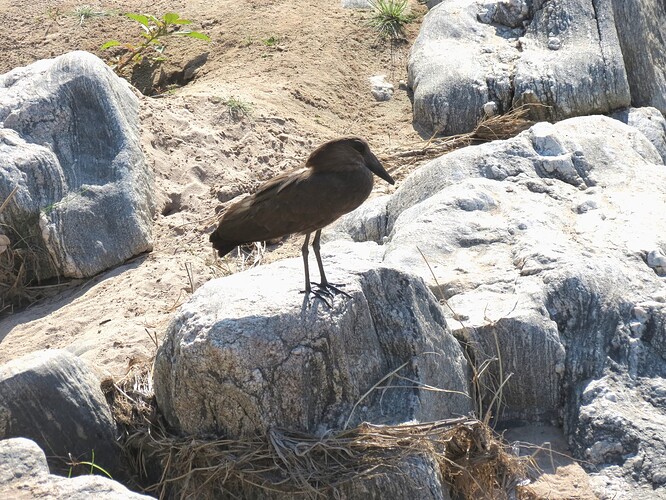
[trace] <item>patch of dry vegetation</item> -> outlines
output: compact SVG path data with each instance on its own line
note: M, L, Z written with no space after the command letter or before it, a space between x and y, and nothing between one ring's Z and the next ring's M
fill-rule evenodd
M109 380L103 385L116 420L124 431L122 445L134 468L138 483L143 484L145 491L163 498L218 498L237 497L240 492L256 495L260 490L310 498L334 496L356 480L403 474L405 457L419 455L431 456L438 465L442 477L455 493L470 499L505 499L523 496L521 484L527 474L528 460L514 456L487 424L477 419L464 417L433 422L386 426L365 423L355 428L328 434L322 437L281 429L270 429L266 435L242 440L208 437L179 436L171 433L159 415L151 385L151 374L146 367L136 367L127 377L116 384Z
M485 118L481 120L473 131L468 133L438 138L436 133L422 146L385 153L380 158L391 174L397 179L403 178L410 173L420 164L461 148L472 145L498 140L508 139L531 127L536 122L529 117L536 106L543 106L527 104L513 109L505 114Z

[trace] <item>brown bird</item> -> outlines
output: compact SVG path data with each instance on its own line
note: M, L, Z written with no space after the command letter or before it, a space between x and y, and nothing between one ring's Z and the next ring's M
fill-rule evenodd
M373 173L391 184L395 182L370 149L366 141L357 137L347 137L326 142L311 153L303 167L280 175L266 182L253 194L232 205L226 211L209 239L220 256L224 256L239 245L268 240L295 233L305 234L305 241L302 247L305 275L305 293L311 293L324 300L320 293L330 296L332 291L343 293L326 279L320 254L320 238L322 228L361 205L371 192L373 185ZM319 291L312 292L308 264L308 246L312 232L315 232L313 247L320 273L320 283L311 283L318 287Z

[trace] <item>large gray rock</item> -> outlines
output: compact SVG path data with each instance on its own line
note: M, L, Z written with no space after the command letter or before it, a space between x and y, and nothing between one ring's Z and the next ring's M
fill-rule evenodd
M118 264L133 256L151 249L151 230L153 207L151 174L145 164L140 145L138 117L138 100L127 82L121 79L100 59L86 52L74 52L49 60L42 60L0 76L0 200L4 200L18 186L12 201L0 215L2 230L16 248L27 246L36 258L27 260L29 277L43 279L55 276L87 277Z
M539 118L553 121L575 116L607 112L630 105L630 92L615 25L611 0L563 0L552 2L542 0L524 1L449 0L434 7L426 16L411 52L408 67L409 83L414 92L414 120L426 136L436 131L449 135L471 131L485 114L504 113L512 107L526 103L538 103L545 106L532 109Z
M637 107L652 106L658 109L662 113L666 113L666 53L665 49L666 31L666 5L663 1L647 0L612 0L612 4L617 32L631 91L632 105Z
M563 427L579 457L589 461L588 448L602 470L608 463L632 464L620 470L632 488L663 488L660 474L655 474L666 433L662 424L666 407L660 388L666 369L666 166L656 146L639 130L604 116L567 119L554 125L541 122L513 139L457 150L427 164L407 178L385 204L385 230L372 237L384 242L382 264L423 277L435 293L440 293L448 300L447 321L457 337L466 339L477 363L496 358L488 367L486 407L500 394L504 405L498 419L504 422L551 421ZM609 416L586 418L582 407L606 404L588 390L595 382L606 384L610 374L617 375L615 392L641 404L642 422L623 427L620 419L609 432ZM615 432L623 446L608 454L602 444L610 432ZM349 220L343 219L331 230L335 233L346 228ZM369 213L368 228L378 227L373 212ZM349 237L354 240L367 231L355 229ZM362 211L348 215L361 223ZM498 393L499 381L511 376ZM644 453L645 460L632 459Z
M127 499L132 500L148 499L153 498L132 492L117 482L99 475L88 475L80 476L69 479L49 473L49 469L45 455L41 448L31 440L23 438L14 438L0 441L0 492L4 497L16 500L38 498L46 500L59 500L63 499L82 500L94 499L111 500Z
M394 424L412 420L426 421L467 414L472 408L468 384L467 364L458 343L449 333L441 308L422 280L394 270L374 267L373 259L378 247L373 244L340 243L335 249L335 257L324 256L329 279L345 283L350 299L338 294L330 309L316 299L310 308L301 290L303 273L301 259L292 259L209 282L201 288L183 305L171 324L155 361L154 384L158 404L171 426L186 433L221 433L233 437L262 434L272 426L317 433L365 422ZM404 364L397 375L379 385L391 387L372 390L373 386ZM354 263L341 268L338 262Z
M23 437L34 440L42 448L48 451L50 468L53 472L65 475L69 473L69 455L80 461L92 461L94 451L94 462L105 469L115 478L123 478L125 473L120 462L121 451L115 440L116 428L110 410L97 380L83 361L66 351L51 350L35 352L0 366L0 439Z

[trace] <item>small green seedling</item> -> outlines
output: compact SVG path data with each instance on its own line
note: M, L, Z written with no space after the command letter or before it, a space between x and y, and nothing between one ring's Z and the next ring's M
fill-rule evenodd
M129 64L139 64L146 55L146 51L152 52L151 59L158 62L165 60L164 52L166 45L163 38L173 35L184 36L205 41L210 41L210 37L201 32L188 30L180 30L178 26L191 24L192 20L182 19L178 13L168 12L161 19L154 16L132 13L124 14L129 18L139 23L143 32L139 35L144 39L142 43L135 45L130 43L124 44L116 40L109 40L101 46L101 50L120 46L125 48L127 53L119 58L114 69L118 74Z
M72 474L74 468L80 466L85 466L90 467L89 475L93 475L96 471L102 473L111 479L113 479L111 475L105 469L98 465L94 463L95 459L95 454L93 449L92 451L91 461L79 461L72 456L71 453L68 453L70 461L66 463L70 467L69 469L68 478L71 478Z
M265 46L270 47L274 47L278 45L280 41L279 37L273 35L265 39L260 40Z

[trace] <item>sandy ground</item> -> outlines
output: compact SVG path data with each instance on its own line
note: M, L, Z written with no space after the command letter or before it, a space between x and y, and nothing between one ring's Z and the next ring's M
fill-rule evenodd
M98 49L108 39L136 40L138 24L122 16L121 12L178 13L212 38L212 43L172 37L168 44L164 74L176 72L204 54L206 60L191 83L154 97L142 97L141 114L145 155L154 172L159 211L155 219L153 252L71 288L64 286L62 294L4 319L0 325L0 362L40 348L68 348L90 361L102 375L122 376L130 365L153 357L155 349L153 338L161 339L173 310L204 282L243 268L241 258L216 259L207 238L223 205L281 171L297 166L320 142L342 135L357 134L367 138L377 154L421 142L411 125L411 103L405 90L397 90L392 101L377 103L370 93L368 77L385 73L396 85L404 78L408 43L393 49L367 25L368 12L343 9L335 2L316 0L283 1L167 2L126 1L88 4L101 15L82 20L73 13L82 5L74 2L34 2L26 5L0 0L5 22L0 27L0 72L79 48L107 58L111 55ZM301 244L297 236L265 252L263 262L296 255ZM249 113L234 115L227 103L230 98L245 104ZM426 10L416 2L412 8L418 19ZM418 21L408 27L408 39L416 36Z
M367 24L368 12L343 9L338 1L312 0L143 1L135 0L87 3L100 15L84 19L74 13L83 3L46 1L24 2L0 0L0 72L76 49L87 50L109 59L99 48L107 40L136 41L139 25L121 15L125 11L161 15L170 10L195 21L193 27L211 36L211 43L182 39L169 40L163 74L178 74L191 60L205 60L192 82L153 97L142 97L141 110L143 144L147 161L155 171L155 194L159 207L154 226L154 251L93 278L62 286L58 295L0 320L0 363L40 348L66 348L88 360L100 376L122 377L131 365L151 361L174 310L198 287L210 279L235 272L252 263L235 256L217 260L207 239L224 205L237 196L250 191L275 174L298 165L316 145L335 136L355 134L365 137L379 157L391 151L412 148L423 141L412 127L409 95L398 83L406 78L406 60L410 43L416 35L426 8L413 0L411 8L416 20L408 26L405 44L395 47L379 40ZM593 498L580 488L587 476L576 468L552 471L544 498ZM377 103L370 93L368 77L384 73L396 88L393 100ZM301 243L296 236L266 250L262 262L298 255ZM247 114L233 114L228 99L247 104ZM379 193L393 189L377 182ZM397 181L409 172L401 168Z

